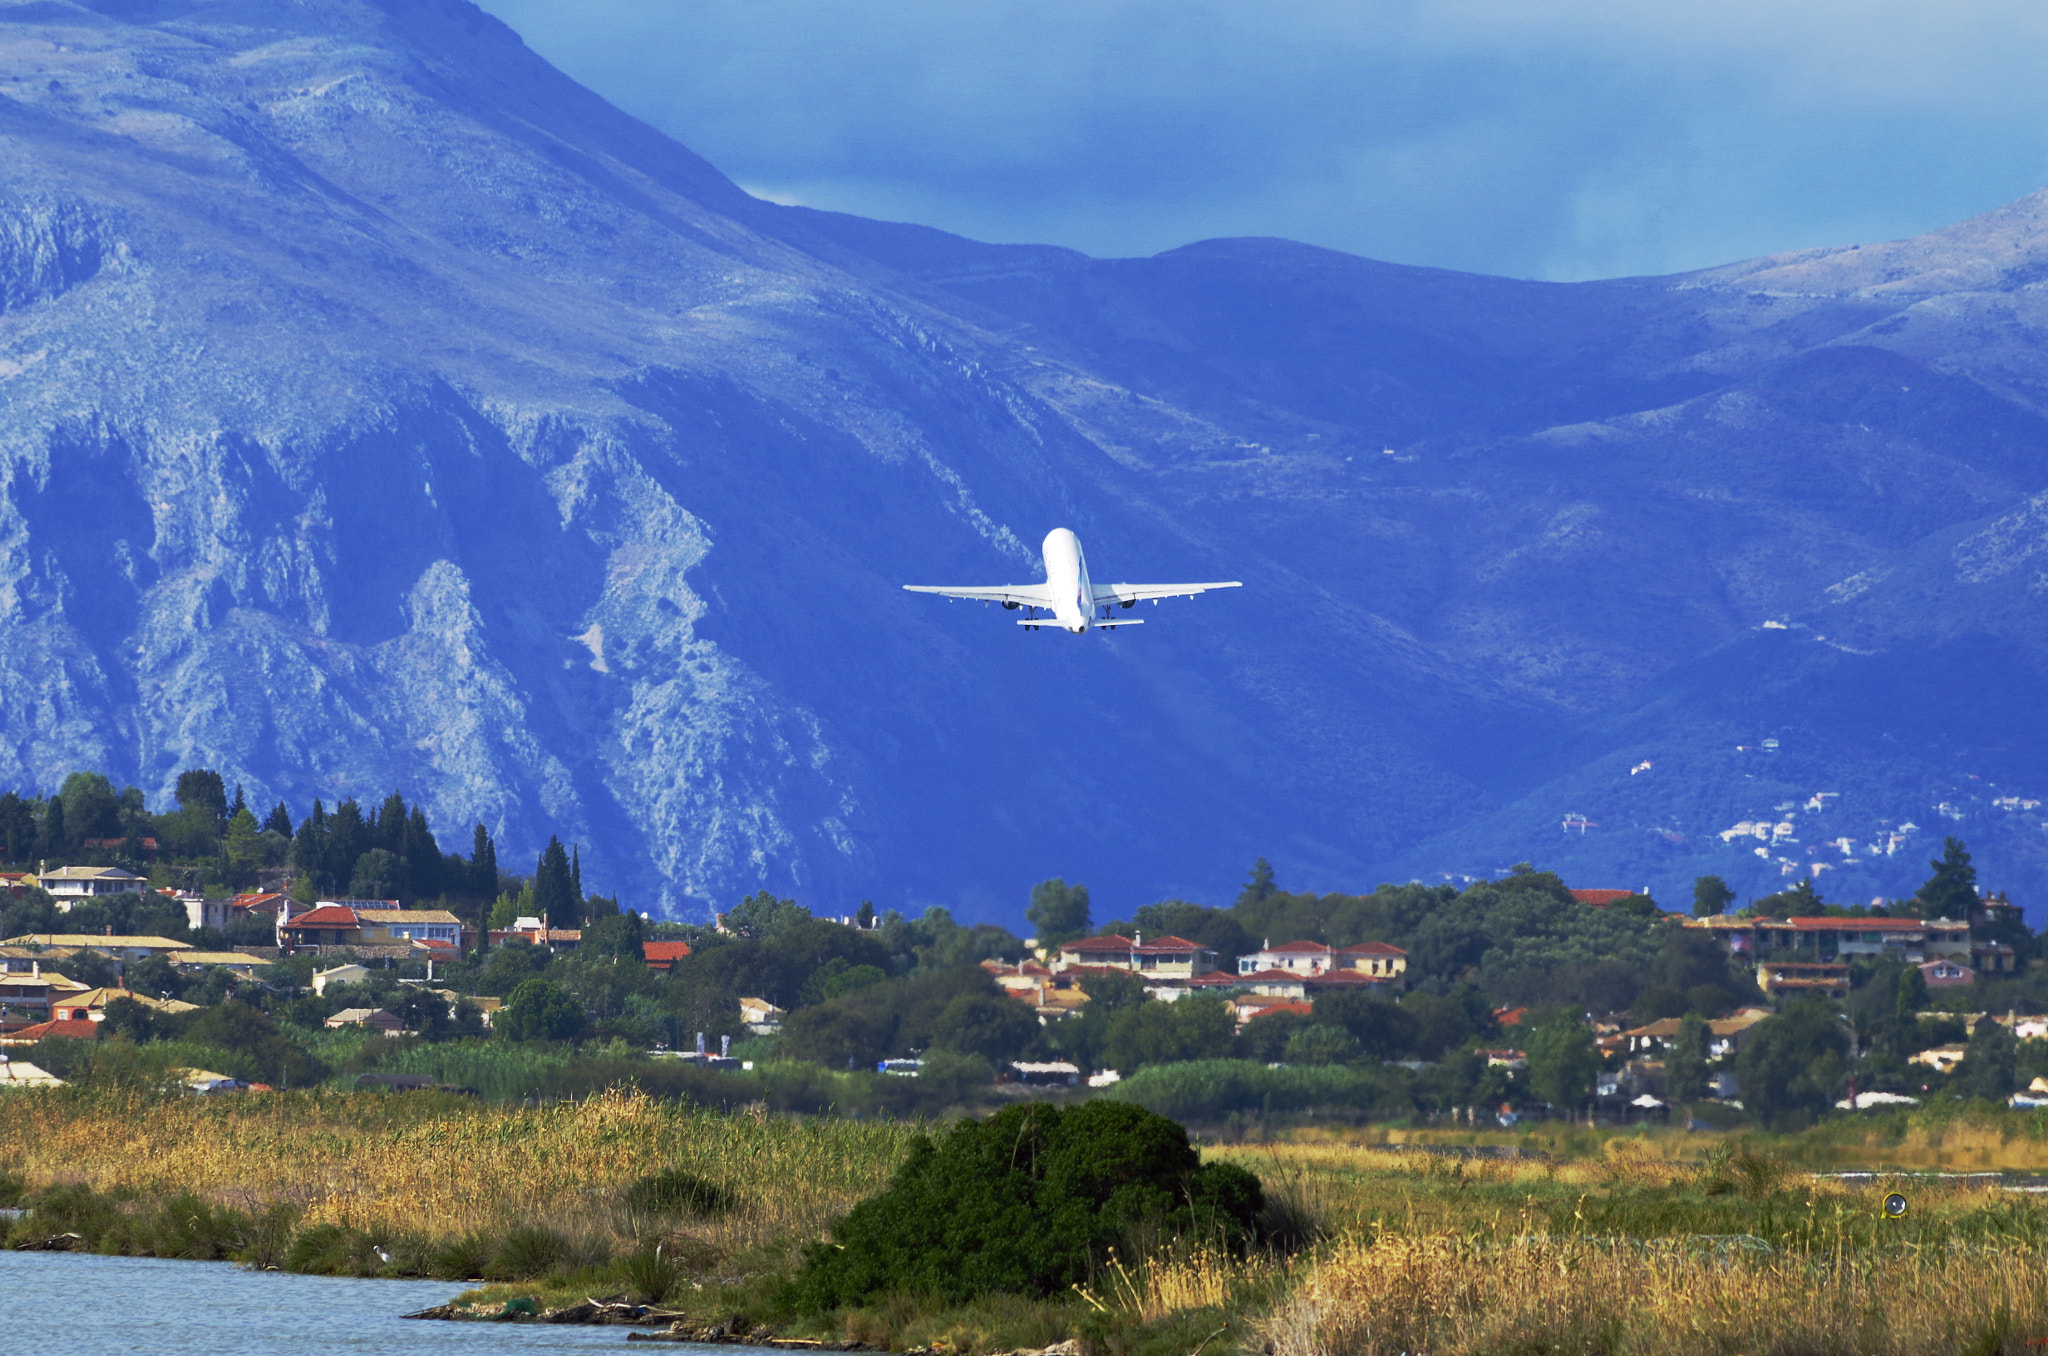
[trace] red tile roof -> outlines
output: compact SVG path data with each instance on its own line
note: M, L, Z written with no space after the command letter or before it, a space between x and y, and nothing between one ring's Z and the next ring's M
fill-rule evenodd
M1634 896L1634 891L1622 889L1575 889L1570 892L1576 901L1595 907L1602 907Z
M1239 976L1241 983L1278 982L1302 983L1308 977L1302 974L1276 968L1267 969Z
M21 1029L13 1033L10 1039L17 1041L31 1041L53 1036L84 1040L95 1040L99 1032L100 1024L88 1019L64 1019L50 1021Z
M1402 949L1383 942L1374 941L1343 948L1336 954L1349 955L1381 955L1405 957L1407 953Z
M336 905L323 905L291 918L284 926L288 928L309 927L352 929L360 927L360 921L354 909Z
M1293 941L1276 946L1262 948L1264 954L1309 953L1318 954L1329 954L1332 949L1324 943L1304 940Z
M1247 978L1221 971L1213 971L1194 976L1185 981L1189 987L1233 987L1245 982Z
M1293 1013L1306 1016L1313 1014L1313 1007L1311 1003L1302 1000L1284 999L1279 1001L1261 1006L1252 1012L1248 1021L1277 1013Z
M1128 952L1137 945L1131 938L1115 935L1104 935L1060 944L1058 950L1076 952L1098 952L1117 951Z
M675 962L691 954L689 944L679 941L643 941L643 958L650 967L659 970L669 970Z

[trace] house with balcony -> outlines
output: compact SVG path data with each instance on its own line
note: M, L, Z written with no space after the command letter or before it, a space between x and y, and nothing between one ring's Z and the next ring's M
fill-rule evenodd
M1140 934L1132 937L1105 935L1059 944L1056 969L1112 968L1127 971L1146 979L1167 978L1186 980L1215 969L1216 951L1189 940L1169 935L1147 943Z
M1777 959L1815 962L1888 957L1916 965L1939 957L1969 964L1973 952L1968 923L1947 919L1924 920L1907 918L1822 916L1781 918L1720 916L1685 920L1684 926L1711 932L1734 954L1754 960Z
M116 867L91 867L66 866L38 873L41 887L50 895L58 912L65 913L78 904L106 895L143 893L149 886L146 878Z

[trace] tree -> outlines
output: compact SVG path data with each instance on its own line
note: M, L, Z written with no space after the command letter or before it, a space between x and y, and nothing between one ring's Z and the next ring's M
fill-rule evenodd
M1975 869L1963 842L1955 837L1944 837L1942 857L1931 861L1932 874L1916 893L1915 900L1927 916L1963 920L1969 919L1978 906Z
M857 926L864 931L875 927L876 913L873 902L867 899L863 899L856 917Z
M1696 878L1693 893L1693 915L1697 918L1715 917L1724 914L1736 898L1735 893L1719 875L1704 875Z
M935 1141L919 1137L884 1191L858 1205L832 1228L832 1240L808 1246L802 1271L781 1297L795 1309L815 1314L852 1306L889 1291L928 1294L958 1306L988 1294L1056 1295L1094 1277L1119 1245L1128 1248L1139 1233L1163 1241L1196 1234L1234 1251L1249 1243L1263 1201L1257 1178L1232 1164L1203 1164L1180 1125L1129 1103L1096 1099L1065 1111L1042 1102L1005 1108L983 1122L961 1120Z
M65 823L64 804L61 797L52 797L46 802L37 844L39 856L61 858L70 854L76 844Z
M644 930L639 913L627 911L602 917L586 924L577 952L611 957L636 964L644 964Z
M1105 969L1101 972L1085 976L1080 982L1080 988L1088 1000L1087 1011L1110 1012L1148 1000L1143 981L1133 974Z
M102 773L72 772L65 780L59 795L64 807L64 818L73 839L123 837L120 813L120 801L110 781Z
M575 928L580 921L580 901L575 895L568 856L558 838L552 835L538 863L534 880L535 904L547 926L554 928Z
M783 899L764 889L743 899L725 915L726 928L743 937L770 941L813 920L810 910L791 899Z
M262 824L263 831L276 832L288 840L294 837L294 827L286 804L281 800L273 808Z
M225 820L232 820L236 814L247 811L247 806L242 785L237 782L234 796L226 811Z
M300 883L313 898L325 893L328 874L328 847L327 816L321 801L316 797L311 813L299 826L293 842L292 859L300 874Z
M348 885L348 897L356 899L388 899L398 897L400 892L399 876L401 865L399 858L386 848L378 847L364 852L357 860Z
M480 820L474 827L468 892L478 899L486 901L494 900L499 893L499 876L494 839Z
M1707 1089L1707 1063L1710 1033L1706 1022L1697 1016L1687 1016L1682 1021L1667 1054L1667 1094L1670 1101L1680 1103L1696 1102L1705 1097Z
M1756 1025L1737 1057L1737 1075L1745 1107L1772 1128L1795 1127L1825 1114L1835 1095L1835 1086L1846 1073L1841 1058L1849 1040L1843 1026L1826 1003L1813 997L1787 1005L1779 1014Z
M581 1035L587 1021L583 1007L557 984L540 978L523 980L511 993L492 1025L496 1034L508 1041L572 1040Z
M1988 1014L1979 1020L1969 1040L1964 1058L1956 1070L1955 1087L1963 1096L1999 1102L2005 1101L2017 1087L2017 1043L2012 1032Z
M1267 859L1258 857L1235 903L1235 907L1240 909L1255 908L1272 898L1277 892L1274 871Z
M15 792L9 791L0 795L0 859L10 863L26 863L34 857L36 837L36 822L32 805Z
M1790 889L1757 900L1754 906L1755 914L1770 917L1810 917L1822 914L1826 906L1814 886L1812 877L1803 879Z
M1347 1063L1359 1055L1359 1044L1346 1032L1338 1027L1319 1024L1308 1024L1295 1031L1284 1046L1285 1062L1290 1064L1323 1065Z
M180 773L175 784L174 798L181 809L210 816L216 826L223 826L228 818L228 803L222 776L219 772L207 769L192 769Z
M1067 886L1063 878L1054 878L1042 882L1033 888L1026 918L1036 927L1039 945L1048 946L1086 936L1091 926L1090 898L1086 885Z
M248 884L263 861L264 849L259 837L260 830L252 813L244 806L235 812L228 821L224 844L231 883L238 885Z
M963 994L953 999L942 1012L933 1041L934 1048L974 1054L996 1063L1020 1057L1040 1036L1041 1029L1033 1011L1015 998L977 994Z
M1587 1027L1575 1017L1561 1016L1539 1025L1531 1034L1526 1049L1528 1080L1536 1097L1561 1111L1583 1105L1591 1096L1600 1061Z

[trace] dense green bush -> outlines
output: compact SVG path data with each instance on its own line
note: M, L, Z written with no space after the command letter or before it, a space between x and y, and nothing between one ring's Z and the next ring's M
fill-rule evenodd
M1114 1086L1107 1095L1182 1120L1219 1120L1234 1112L1277 1113L1309 1111L1339 1111L1393 1115L1412 1113L1414 1104L1401 1071L1384 1067L1362 1068L1334 1066L1272 1068L1249 1060L1208 1060L1150 1067Z
M983 1122L961 1121L936 1141L921 1138L884 1193L861 1203L833 1228L831 1242L812 1245L785 1299L801 1312L824 1312L894 1290L931 1295L959 1304L989 1294L1048 1295L1085 1280L1112 1248L1204 1234L1234 1248L1248 1242L1263 1200L1254 1176L1232 1165L1202 1165L1182 1126L1134 1105L1099 1100L1065 1110L1041 1103L1009 1107Z
M629 1209L650 1214L673 1215L713 1215L729 1210L737 1202L733 1193L722 1185L683 1169L671 1169L636 1179L621 1191L621 1202Z

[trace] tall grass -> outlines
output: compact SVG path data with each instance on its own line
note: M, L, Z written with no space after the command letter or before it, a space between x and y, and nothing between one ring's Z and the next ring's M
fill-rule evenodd
M493 1107L442 1094L361 1095L329 1090L200 1098L67 1088L0 1097L0 1142L10 1146L14 1169L36 1187L70 1183L157 1199L183 1193L255 1214L281 1204L295 1210L304 1224L439 1247L476 1232L499 1238L517 1228L552 1228L569 1235L601 1234L630 1251L649 1231L674 1233L722 1256L814 1238L835 1218L886 1180L914 1133L904 1124L710 1113L621 1092L540 1107ZM725 1194L733 1208L683 1216L651 1214L628 1203L625 1188L644 1177L685 1171Z
M1620 1356L1729 1356L1733 1353L1865 1353L1876 1356L2036 1352L2048 1327L2048 1258L2033 1249L1786 1255L1604 1244L1582 1239L1536 1238L1493 1244L1450 1237L1389 1235L1340 1247L1259 1325L1272 1356L1381 1356L1426 1351L1435 1356L1489 1356L1538 1352L1594 1352Z

